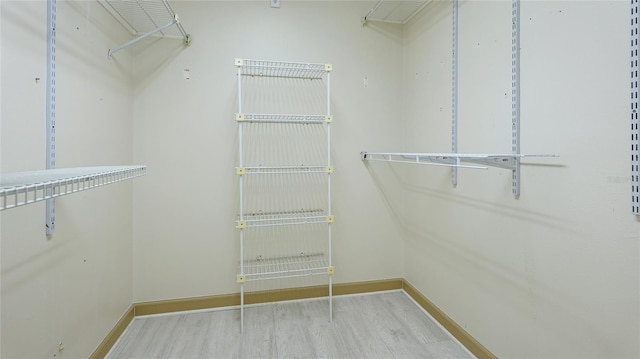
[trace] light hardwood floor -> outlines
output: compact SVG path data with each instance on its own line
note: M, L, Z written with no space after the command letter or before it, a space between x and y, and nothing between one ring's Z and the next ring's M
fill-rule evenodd
M464 348L430 318L404 292L396 291L354 296L338 296L333 299L334 317L329 323L327 298L245 307L245 332L241 336L239 325L239 309L217 310L135 318L107 356L108 359L125 358L436 358L474 358Z

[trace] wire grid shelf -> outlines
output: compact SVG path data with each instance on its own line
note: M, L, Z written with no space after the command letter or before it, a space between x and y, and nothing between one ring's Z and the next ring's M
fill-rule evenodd
M288 211L264 213L261 212L244 214L242 220L246 223L246 228L255 227L279 226L286 225L295 225L319 223L327 223L330 219L329 215L325 209L314 209L306 210L302 209L297 211Z
M326 173L330 170L328 166L306 166L303 165L299 166L258 166L244 167L244 174L250 175L251 174L295 174L318 173Z
M101 167L87 167L56 169L37 171L7 173L0 175L0 210L4 210L89 189L137 177L146 174L146 166L105 166Z
M313 124L325 124L328 120L327 115L315 115L293 114L254 114L246 113L244 114L237 114L237 117L238 121L257 123L290 123ZM238 119L239 115L241 115L241 119Z
M103 0L103 2L110 6L117 15L118 21L134 35L139 35L159 28L166 24L175 20L176 14L170 5L167 0ZM176 36L185 37L187 34L178 22L176 26L172 26L160 31L163 36Z
M331 65L327 64L311 63L289 62L272 61L245 59L236 59L236 66L241 67L243 76L252 76L275 77L289 78L310 79L322 79L327 73L331 71Z
M329 268L330 268L325 253L302 253L298 255L265 258L259 257L252 259L244 259L244 274L247 282L261 280L286 278L315 275L326 275Z

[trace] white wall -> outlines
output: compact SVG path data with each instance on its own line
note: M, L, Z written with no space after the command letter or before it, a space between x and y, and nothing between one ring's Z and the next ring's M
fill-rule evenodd
M131 182L116 184L56 199L56 233L48 239L44 234L44 202L0 212L1 292L1 356L6 358L65 357L88 357L132 303L132 241L133 237L132 186ZM133 87L131 83L132 56L125 51L109 62L106 55L108 48L131 38L96 1L58 1L57 34L57 109L56 136L57 168L67 167L130 164L132 160L132 143ZM1 1L1 41L2 105L0 158L2 172L44 169L45 163L46 23L46 1ZM63 352L57 351L60 343L64 346Z
M522 167L521 199L511 197L510 172L498 169L483 171L460 170L458 188L451 187L448 169L410 168L401 184L405 192L406 208L405 277L497 356L524 358L628 358L640 356L640 256L638 219L631 214L629 174L629 3L618 1L577 2L561 1L524 1L521 6L522 104L522 153L559 153L558 160L527 160ZM511 1L461 1L459 10L459 97L459 152L510 152L510 57ZM406 143L416 151L448 151L450 144L451 3L435 1L405 29L405 73Z
M335 169L332 179L334 214L334 263L337 268L335 282L349 282L402 277L402 239L392 210L359 158L359 151L380 147L394 148L402 142L400 113L402 74L402 29L398 26L361 27L360 19L370 8L371 2L283 2L281 9L270 9L269 2L203 1L180 1L173 4L187 31L193 34L193 45L181 51L179 43L153 42L136 48L135 65L136 80L135 103L135 161L149 165L149 174L135 184L135 302L237 292L238 233L234 226L237 204L236 148L237 132L234 114L237 110L237 88L234 61L235 57L290 61L333 63L331 78L333 124L332 129L332 153ZM190 69L191 80L183 80L183 69ZM369 77L369 87L362 86L364 76Z

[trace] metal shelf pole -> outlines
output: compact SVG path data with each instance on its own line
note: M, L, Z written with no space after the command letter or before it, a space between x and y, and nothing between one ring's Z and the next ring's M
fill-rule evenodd
M638 22L639 16L639 7L638 0L631 0L631 93L631 181L632 213L637 216L640 215L640 158L639 140L640 134L638 114L638 95L639 89L638 64L639 56L638 54L639 46L638 42L639 38L639 26Z
M453 0L452 11L452 152L457 154L458 150L457 138L458 128L458 52L458 0ZM458 180L458 175L457 167L452 167L451 172L451 180L454 187L457 186Z
M150 31L131 40L123 44L118 46L113 49L108 49L108 58L111 59L113 54L148 37L169 27L177 23L178 23L177 14L174 19L166 24L156 29Z
M47 39L47 71L48 77L47 82L46 105L46 170L55 169L55 141L56 103L56 41L57 5L56 0L48 0ZM46 200L45 219L45 227L46 235L52 235L55 230L55 200L51 198ZM47 197L53 195L48 189Z
M243 126L242 122L238 122L238 142L239 146L238 153L238 159L239 167L243 167ZM244 198L243 193L244 189L243 182L243 176L238 176L239 180L239 220L244 222L244 205L243 207ZM237 66L238 96L238 113L242 113L242 68ZM244 229L240 227L240 276L244 276ZM244 283L241 283L240 288L240 312L241 316L240 321L241 333L244 333Z
M520 0L512 0L512 154L520 154L520 24ZM520 157L514 157L515 167L512 171L512 193L517 199L520 195Z
M327 166L331 167L331 122L327 122ZM330 268L333 266L332 261L332 223L328 223L328 256L329 262L328 264ZM327 211L329 216L332 216L331 201L331 174L330 171L327 175L327 192L328 200ZM332 322L333 315L332 298L332 276L330 273L329 278L329 321ZM327 71L327 116L331 116L330 93L330 73Z

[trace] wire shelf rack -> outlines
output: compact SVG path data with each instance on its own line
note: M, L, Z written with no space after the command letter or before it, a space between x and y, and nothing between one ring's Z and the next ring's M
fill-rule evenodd
M332 67L330 64L310 63L273 61L245 59L235 59L235 66L242 68L242 76L251 76L274 77L288 78L309 79L322 79L327 73L332 71Z
M164 38L181 39L187 47L191 42L191 36L187 33L182 25L178 16L171 6L168 0L98 0L101 5L127 30L136 37L129 41L108 51L108 57L111 58L114 53L127 47L149 36L160 36Z
M242 114L238 113L236 116L236 120L251 123L289 123L312 124L323 124L327 122L331 122L331 116L323 115L290 114L260 114L246 113Z
M427 165L479 169L486 169L489 167L496 167L511 170L516 168L520 159L530 157L559 157L555 154L469 154L447 153L402 153L380 152L361 152L361 161L379 161ZM466 165L462 163L473 163L473 165Z
M8 209L69 194L126 180L146 174L146 166L103 166L101 167L89 167L67 168L36 171L6 173L0 174L0 210Z
M302 209L297 211L267 212L244 213L241 220L238 216L237 226L243 225L245 228L258 227L276 226L291 225L298 225L320 223L328 223L333 219L325 209L312 209L308 210Z
M244 259L244 275L247 282L252 281L272 279L288 278L300 276L321 275L326 275L330 268L327 256L323 253L302 253L298 255L266 258L259 257L252 259Z

